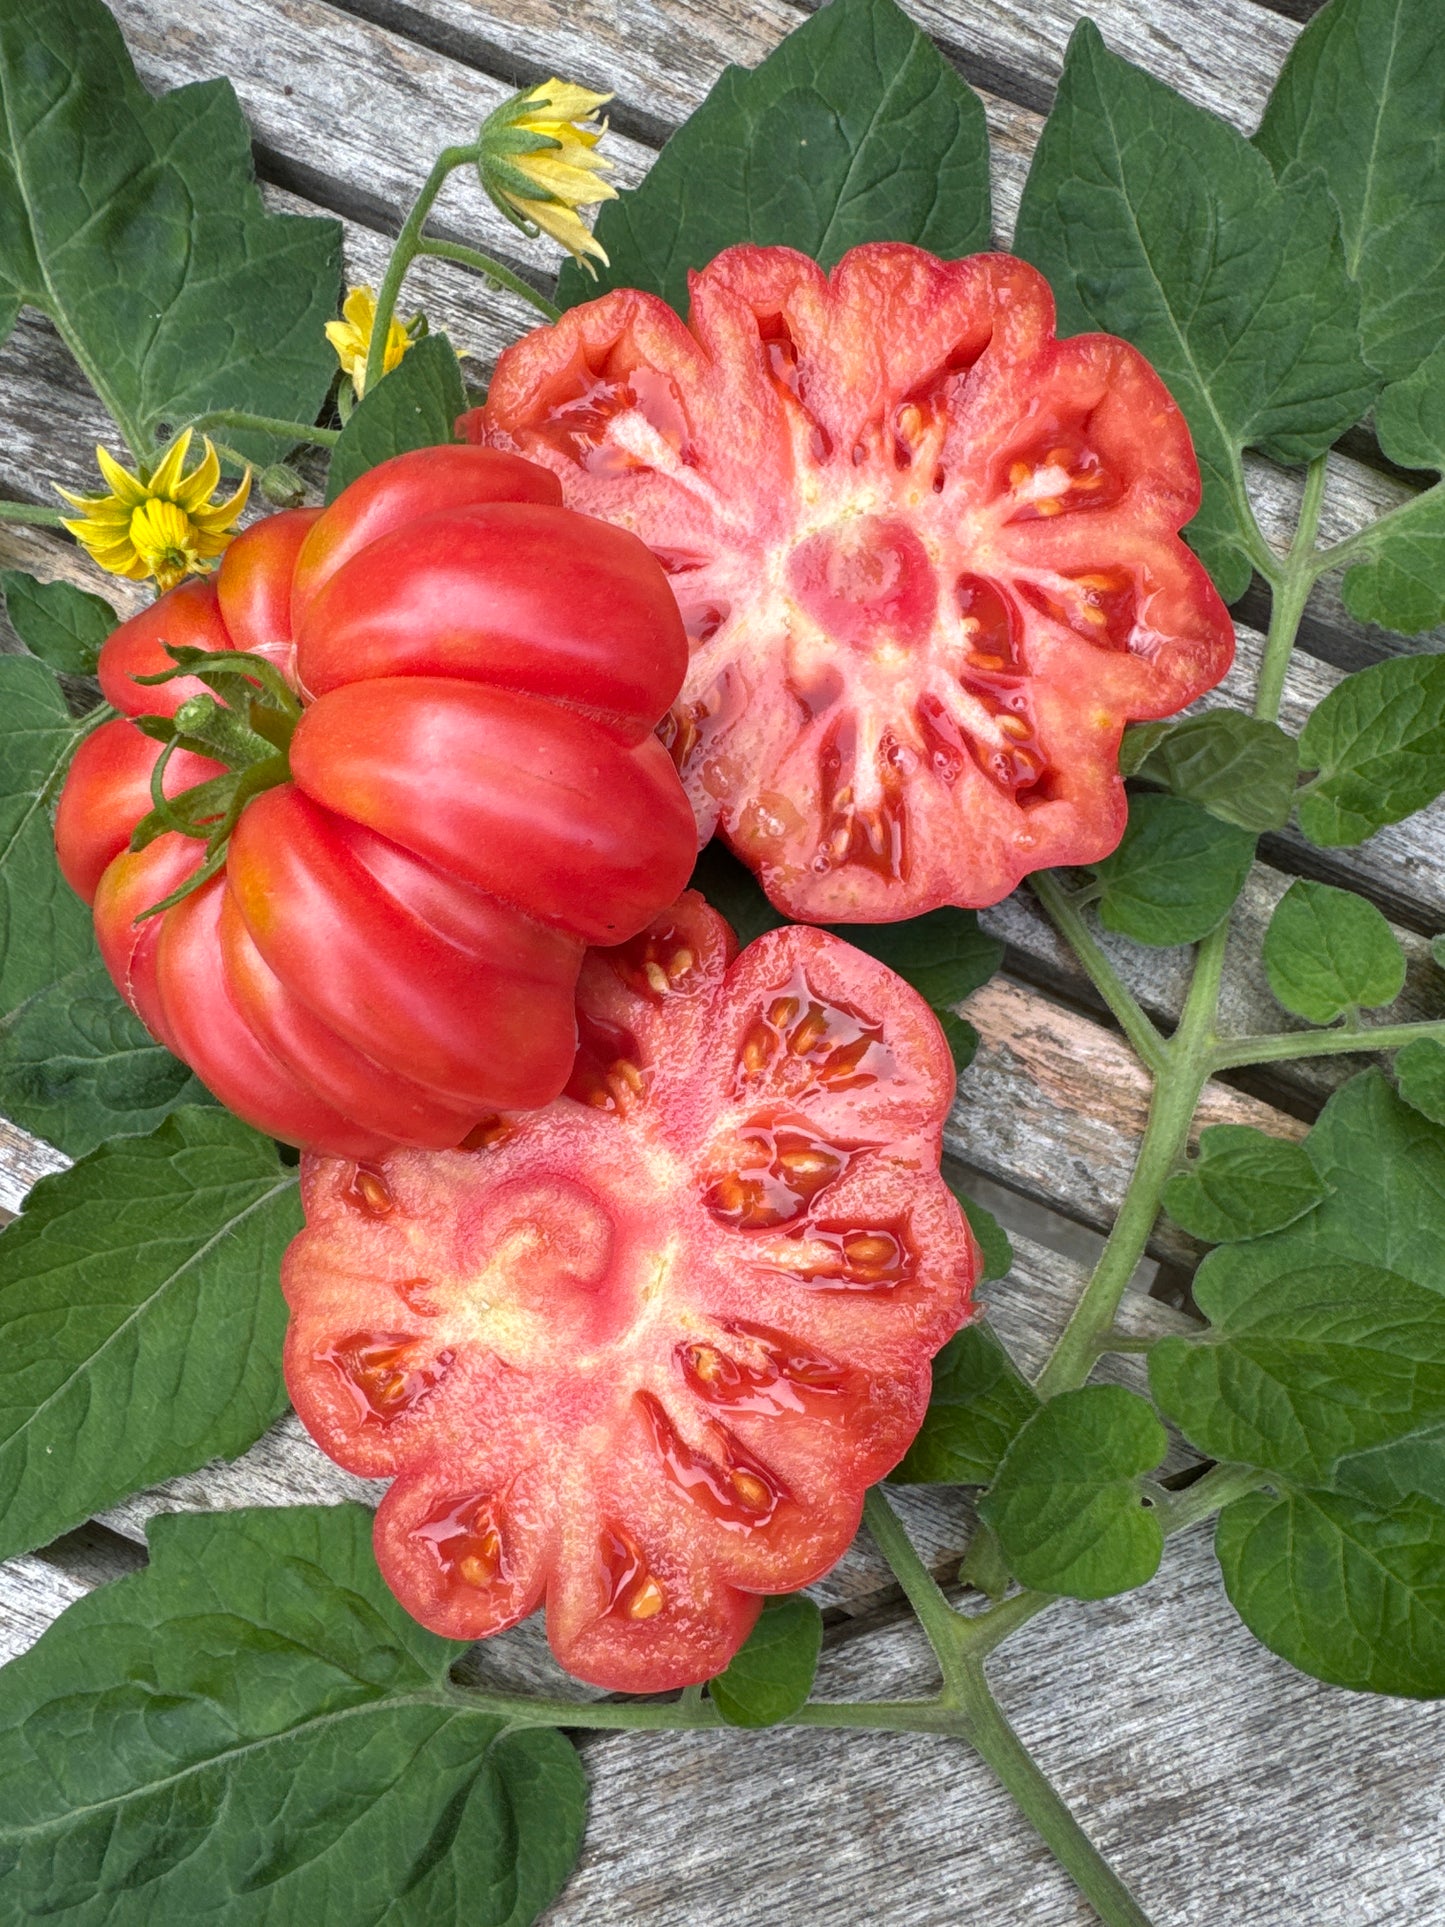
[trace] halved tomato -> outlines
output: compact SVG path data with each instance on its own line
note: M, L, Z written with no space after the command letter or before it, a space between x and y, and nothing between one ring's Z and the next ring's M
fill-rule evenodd
M945 263L906 245L856 247L830 275L788 248L734 247L692 278L690 327L653 295L618 289L509 348L467 433L553 469L570 504L635 531L668 570L691 641L691 669L665 731L706 840L718 828L786 914L816 921L903 919L946 903L987 906L1037 868L1094 862L1116 846L1127 817L1116 752L1127 721L1171 715L1221 679L1232 659L1233 627L1205 572L1177 535L1199 505L1199 477L1186 424L1157 375L1132 347L1104 334L1057 341L1048 284L1027 264L1002 254Z
M403 1605L431 1629L465 1639L502 1631L545 1602L550 1642L570 1672L609 1689L654 1692L718 1673L754 1624L762 1595L799 1588L833 1565L856 1532L865 1488L897 1463L922 1420L930 1388L929 1359L967 1316L980 1256L938 1168L941 1126L954 1090L953 1058L928 1006L887 968L827 933L793 927L768 933L739 956L726 923L691 892L637 939L587 957L579 990L580 1054L568 1093L541 1112L496 1119L459 1152L399 1151L372 1163L307 1157L302 1170L307 1224L285 1258L288 1387L301 1418L328 1454L361 1475L394 1477L375 1526L380 1567Z

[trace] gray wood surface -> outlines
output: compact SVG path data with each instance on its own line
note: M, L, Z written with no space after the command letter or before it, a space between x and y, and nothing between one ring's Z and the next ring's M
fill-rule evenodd
M1437 1710L1332 1692L1296 1675L1253 1643L1226 1605L1203 1530L1172 1544L1158 1580L1120 1601L1059 1607L1029 1627L992 1665L1004 1706L1160 1926L1445 1927L1445 1775ZM181 0L115 0L143 77L157 88L228 73L252 122L264 192L271 206L341 217L350 280L378 280L393 230L437 147L463 137L509 88L558 72L617 92L610 148L622 183L634 182L729 60L756 63L805 13L770 0L233 0L200 14ZM548 1916L551 1927L797 1927L832 1918L863 1927L936 1927L976 1918L1007 1927L1062 1927L1088 1912L976 1761L948 1741L784 1732L760 1736L592 1736L584 1740L594 1805L582 1866ZM1006 973L971 1001L983 1042L947 1128L950 1153L1018 1199L1051 1206L1066 1245L1105 1225L1125 1183L1147 1096L1140 1072L1026 890L985 918L1009 946ZM1298 23L1249 0L906 0L983 97L993 139L997 242L1004 245L1071 26L1088 11L1114 47L1249 132ZM0 1658L24 1649L70 1601L143 1560L144 1522L158 1510L373 1496L375 1489L338 1472L287 1418L234 1465L217 1464L124 1502L92 1526L0 1569ZM1350 852L1315 853L1290 836L1269 840L1241 901L1235 949L1253 952L1277 897L1299 869L1366 890L1396 922L1411 964L1400 1016L1438 1013L1444 986L1425 939L1445 923L1445 820L1438 807ZM45 500L44 480L90 485L89 443L114 433L43 318L27 314L0 353L0 493ZM865 1535L816 1591L830 1622L819 1691L833 1697L925 1693L936 1682L887 1569ZM524 303L433 261L413 272L407 298L450 332L476 380L533 318ZM1075 1259L1020 1237L1013 1275L988 1289L992 1314L1027 1369L1037 1369L1083 1282ZM1406 645L1349 618L1328 578L1313 594L1285 701L1294 728L1345 667ZM1354 1061L1279 1069L1211 1088L1202 1120L1237 1119L1292 1137ZM1414 491L1358 438L1331 459L1322 535L1336 540ZM965 1493L915 1487L895 1499L930 1567L950 1580L972 1523ZM544 269L472 186L456 182L439 207L439 224L539 278ZM567 1691L536 1620L477 1651L476 1671L500 1683ZM1145 951L1103 939L1147 1006L1166 1024L1178 1013L1188 952ZM34 1179L65 1164L60 1154L0 1121L0 1209L16 1209ZM95 582L66 543L39 532L0 526L0 564ZM1287 1027L1256 967L1232 972L1223 1018L1231 1032ZM1299 477L1251 459L1248 476L1267 536L1282 542L1292 525ZM1141 1334L1188 1327L1185 1316L1136 1291L1120 1321ZM1196 1255L1187 1238L1161 1223L1153 1254L1186 1269ZM1259 633L1242 622L1236 688L1258 656ZM1105 1373L1138 1386L1140 1361L1117 1358ZM136 592L113 580L105 589L124 611Z

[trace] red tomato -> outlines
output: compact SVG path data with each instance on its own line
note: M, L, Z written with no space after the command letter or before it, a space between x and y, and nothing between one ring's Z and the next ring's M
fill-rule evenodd
M1127 817L1116 752L1127 721L1171 715L1221 679L1232 659L1233 628L1202 567L1176 535L1199 505L1199 477L1185 421L1139 353L1108 335L1053 339L1054 307L1043 277L1008 255L943 262L911 247L878 243L851 250L830 277L788 248L734 247L693 278L690 327L654 296L622 289L575 309L505 352L469 435L545 463L561 480L568 503L638 533L669 571L693 648L687 682L665 730L706 839L717 827L787 914L816 921L904 919L945 903L991 905L1034 869L1094 862L1115 847Z
M294 510L259 521L233 542L213 579L189 581L113 632L100 654L100 682L123 715L84 742L61 795L55 834L63 874L94 908L99 946L116 983L146 1024L236 1112L273 1135L347 1155L370 1156L393 1144L456 1145L486 1113L547 1103L565 1085L575 1054L573 993L585 946L638 932L685 883L695 847L693 816L654 726L681 686L686 644L665 576L637 538L562 507L555 478L510 454L456 446L418 451L372 469L324 511ZM133 680L172 667L166 643L265 658L298 690L303 707L271 786L250 798L231 833L222 873L157 918L136 920L202 864L205 843L173 830L132 851L132 832L152 808L151 777L162 748L127 718L173 714L205 685L190 676L148 687ZM167 798L226 775L225 763L178 750L165 769ZM287 743L278 706L268 726Z
M942 1124L956 1085L951 1053L928 1006L886 967L823 931L780 928L736 956L732 932L691 892L628 945L589 954L579 985L580 1054L568 1092L545 1110L492 1122L469 1151L398 1151L378 1162L307 1158L302 1165L307 1224L284 1260L283 1285L292 1310L285 1369L294 1406L323 1449L354 1473L395 1479L376 1518L377 1559L397 1598L429 1628L465 1640L504 1630L545 1602L548 1638L568 1670L607 1689L657 1692L718 1673L751 1629L763 1594L797 1589L831 1567L856 1533L865 1488L897 1463L921 1422L930 1390L929 1359L966 1317L980 1259L962 1214L938 1172Z

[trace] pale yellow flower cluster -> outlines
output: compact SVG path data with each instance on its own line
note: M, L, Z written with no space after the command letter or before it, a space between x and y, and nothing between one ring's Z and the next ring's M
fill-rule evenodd
M593 274L588 255L607 263L609 257L577 214L577 209L616 197L617 189L599 176L613 164L596 151L607 125L595 123L598 110L612 97L554 78L502 104L482 126L479 169L484 187L501 212L528 233L546 232Z

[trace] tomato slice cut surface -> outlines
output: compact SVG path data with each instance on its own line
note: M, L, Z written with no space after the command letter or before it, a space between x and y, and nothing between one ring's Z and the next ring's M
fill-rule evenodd
M588 954L579 991L580 1052L568 1092L542 1111L495 1118L460 1151L399 1150L373 1161L308 1156L302 1169L307 1226L289 1249L282 1278L292 1313L285 1363L292 1399L314 1438L346 1468L394 1480L377 1516L377 1558L397 1597L428 1627L464 1639L500 1631L544 1603L553 1650L572 1673L613 1690L656 1691L712 1677L748 1634L763 1594L796 1589L832 1566L856 1532L865 1489L898 1462L924 1416L933 1354L967 1317L980 1256L938 1168L942 1124L955 1088L953 1060L932 1012L887 968L827 933L793 927L766 934L739 957L725 922L691 892L629 944Z
M1221 679L1232 660L1233 627L1207 575L1177 535L1199 505L1199 477L1186 424L1159 379L1137 351L1108 335L1055 340L1053 300L1041 275L1004 254L946 263L909 246L876 243L849 251L830 276L788 248L734 247L692 278L689 326L654 296L622 289L580 307L506 351L469 435L552 468L570 504L639 534L668 571L692 647L688 678L664 730L706 840L718 828L788 915L818 921L898 919L945 904L991 905L1037 868L1093 862L1115 847L1127 817L1116 752L1126 722L1172 715Z

